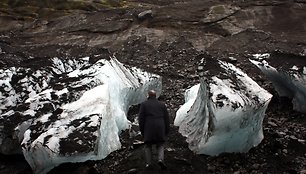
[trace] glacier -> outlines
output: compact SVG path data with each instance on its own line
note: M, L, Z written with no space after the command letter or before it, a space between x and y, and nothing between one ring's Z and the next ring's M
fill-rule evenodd
M102 59L93 64L89 64L89 58L85 58L78 60L64 60L57 58L53 58L53 65L45 69L40 69L35 71L25 68L12 68L1 70L7 74L0 77L0 83L6 85L6 89L2 93L6 92L4 96L9 96L0 100L4 104L1 109L1 113L0 138L1 153L7 154L22 153L35 174L40 174L46 173L56 166L68 162L83 162L89 160L97 160L102 159L112 152L120 148L121 144L119 140L119 135L121 131L129 128L131 124L127 119L127 112L129 107L140 103L146 99L146 94L149 89L156 89L158 96L161 92L162 84L162 78L157 75L145 72L134 67L127 67L120 63L116 58L113 57L108 60ZM29 72L25 76L24 72Z
M198 72L202 75L200 83L190 88L185 91L185 103L177 110L174 125L179 127L179 132L185 136L191 150L198 154L205 154L213 156L225 152L246 152L253 147L258 145L263 140L263 133L262 124L265 114L265 112L272 97L272 95L261 87L243 72L238 68L231 64L226 62L214 60L208 58L201 61L203 72Z
M250 61L260 69L272 83L276 91L280 97L289 97L292 101L294 111L295 110L306 114L306 62L305 57L294 56L293 58L289 58L293 56L282 56L278 54L272 56L268 52L263 54L254 54ZM297 63L296 59L300 59ZM280 63L284 63L280 65Z

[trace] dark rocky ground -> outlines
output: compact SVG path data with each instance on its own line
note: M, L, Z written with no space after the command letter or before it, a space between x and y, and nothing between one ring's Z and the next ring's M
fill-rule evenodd
M291 104L287 99L279 98L271 84L259 70L249 62L250 54L270 52L284 62L278 66L288 66L284 60L294 59L296 63L305 65L306 43L306 1L300 0L277 0L273 1L255 0L212 1L208 0L163 0L151 1L147 0L133 1L84 1L77 2L55 1L20 1L8 0L0 3L0 67L19 66L29 67L34 69L43 66L47 66L49 59L56 56L62 58L90 56L92 63L100 58L106 58L110 55L115 55L122 63L140 68L163 76L163 99L169 108L173 122L176 110L184 103L183 91L200 81L197 72L197 66L202 58L211 57L227 61L231 61L246 72L263 87L274 95L267 111L263 126L265 138L260 144L244 154L232 154L226 153L215 157L194 154L188 149L188 145L178 131L177 127L171 126L171 131L165 154L165 159L168 166L168 171L160 171L157 165L152 171L146 171L144 167L143 146L132 145L135 140L141 140L140 137L129 137L128 131L122 133L121 137L123 146L121 150L112 153L106 159L99 161L92 161L76 164L64 164L54 169L50 173L63 174L74 173L78 174L101 173L254 173L306 173L306 118L304 114L293 111ZM30 168L21 156L0 156L0 173L32 173ZM137 17L138 13L152 9L153 14L141 19ZM133 119L139 109L135 106L130 109L129 118ZM235 57L235 62L227 57Z

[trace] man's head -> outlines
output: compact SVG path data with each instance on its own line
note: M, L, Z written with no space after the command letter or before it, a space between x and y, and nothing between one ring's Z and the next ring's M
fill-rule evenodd
M156 98L156 92L153 90L149 90L148 93L148 97L151 98Z

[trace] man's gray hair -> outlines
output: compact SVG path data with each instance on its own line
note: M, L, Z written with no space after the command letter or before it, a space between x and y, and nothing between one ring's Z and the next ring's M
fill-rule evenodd
M149 90L148 92L148 96L151 97L157 98L156 97L156 91L154 90Z

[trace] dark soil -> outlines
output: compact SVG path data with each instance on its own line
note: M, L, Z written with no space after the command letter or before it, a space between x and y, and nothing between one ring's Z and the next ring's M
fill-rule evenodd
M162 0L154 1L142 0L140 1L127 1L119 3L107 3L103 4L91 3L79 4L71 7L66 4L49 4L44 10L39 11L43 4L38 4L28 1L35 10L25 11L17 10L30 4L10 3L8 7L4 2L0 4L0 67L21 66L33 68L44 67L48 65L48 60L53 57L70 58L78 58L86 56L90 56L92 63L101 58L108 59L110 55L115 55L119 61L129 66L134 66L163 76L163 92L161 98L166 102L173 123L177 109L184 103L184 90L200 82L199 69L201 59L230 61L239 67L273 95L263 123L264 139L258 146L253 148L247 153L225 153L218 156L197 155L190 151L184 137L178 133L178 128L172 125L168 141L166 145L165 158L168 170L162 172L155 163L152 170L146 170L144 166L143 145L135 143L142 137L129 137L129 131L125 131L121 134L122 148L110 154L106 159L74 164L63 164L48 173L53 174L136 173L244 173L306 173L306 115L293 111L291 102L287 99L279 98L271 84L266 78L248 59L255 53L273 53L272 57L275 62L275 66L287 68L294 64L301 66L306 66L306 32L305 28L306 10L305 2L289 0L282 1L246 0L224 1L196 0L192 1L178 0ZM15 173L32 173L31 169L22 156L8 156L0 155L0 174ZM204 23L202 19L209 13L210 7L217 5L231 5L241 8L237 12L216 22ZM148 9L153 9L153 17L141 21L137 19L137 14ZM132 106L128 116L131 120L137 116L138 106ZM205 67L216 73L219 72L212 67ZM233 57L237 60L233 62L228 57Z

